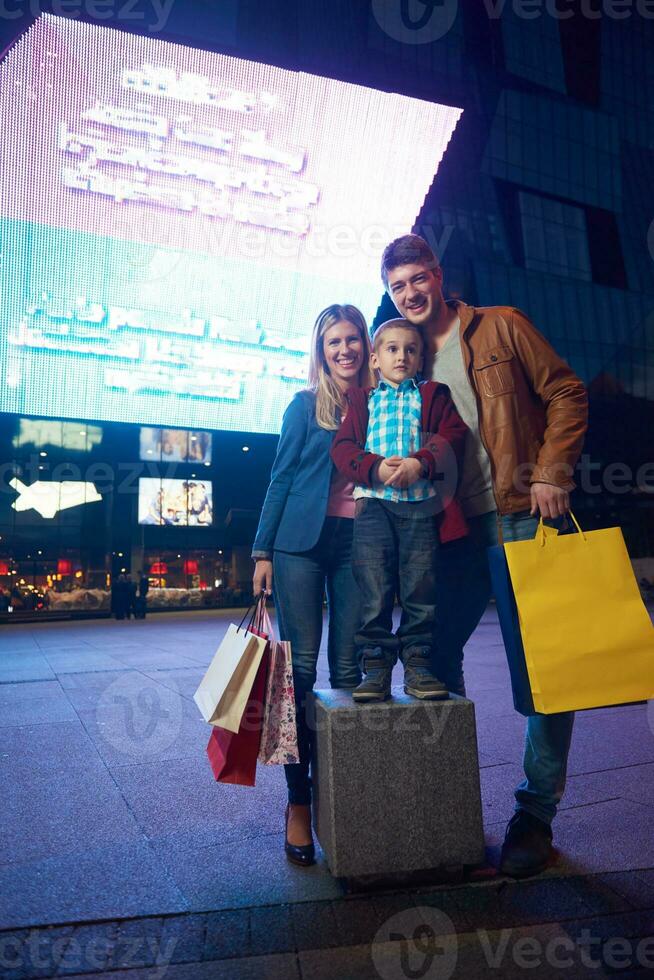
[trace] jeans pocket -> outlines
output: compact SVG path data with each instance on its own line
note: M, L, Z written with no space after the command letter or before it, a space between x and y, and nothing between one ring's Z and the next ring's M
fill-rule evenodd
M367 506L369 498L363 497L355 500L355 518L363 514Z

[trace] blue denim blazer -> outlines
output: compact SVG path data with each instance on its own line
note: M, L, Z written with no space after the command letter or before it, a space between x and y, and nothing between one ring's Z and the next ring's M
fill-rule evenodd
M323 429L317 424L315 413L316 396L313 391L304 390L295 394L284 414L276 456L252 551L252 558L271 558L274 550L297 552L309 550L317 543L326 515L333 465L329 454L335 432Z

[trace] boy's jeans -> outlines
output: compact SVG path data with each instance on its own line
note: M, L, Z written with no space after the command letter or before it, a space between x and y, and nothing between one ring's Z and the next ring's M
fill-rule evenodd
M394 666L399 653L407 652L412 648L426 648L428 657L431 650L435 617L436 561L438 542L436 523L434 514L404 514L386 507L380 499L362 497L357 503L357 515L355 519L352 568L361 596L361 625L354 638L360 659L363 648L379 649L375 656L381 656L387 665ZM397 633L393 634L392 616L396 593L402 610L401 621Z
M471 535L465 541L457 542L441 550L442 601L443 617L437 625L434 669L438 676L456 693L465 693L463 674L463 647L478 625L492 593L486 549L498 543L496 513L491 512L468 520ZM523 763L526 778L515 789L516 810L523 809L547 823L551 823L564 790L568 757L575 713L567 712L553 715L534 714L527 719L525 748ZM502 517L504 542L524 540L534 537L539 520L526 512Z

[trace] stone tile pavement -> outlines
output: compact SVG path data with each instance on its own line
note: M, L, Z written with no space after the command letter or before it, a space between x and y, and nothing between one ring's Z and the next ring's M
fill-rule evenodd
M191 696L233 613L205 612L151 616L144 622L82 621L0 626L0 978L53 976L244 980L248 978L425 978L654 976L654 704L581 712L577 718L566 794L555 824L556 864L536 879L516 884L493 871L521 768L524 720L514 713L499 629L491 606L467 650L467 683L476 707L488 864L463 881L405 882L372 891L350 892L346 883L332 878L323 860L310 870L291 867L283 856L284 779L276 768L261 768L255 789L215 784L204 753L208 733ZM327 687L326 665L321 658L318 686Z

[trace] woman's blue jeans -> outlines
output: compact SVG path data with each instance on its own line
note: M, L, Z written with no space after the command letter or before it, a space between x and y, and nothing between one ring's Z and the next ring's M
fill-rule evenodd
M492 593L486 549L498 543L497 518L495 511L468 520L471 535L462 542L456 542L441 549L441 588L443 617L437 625L434 648L437 652L434 668L438 676L456 693L465 694L463 671L463 647L478 625ZM515 788L516 810L523 809L545 822L552 823L565 786L568 758L575 713L567 712L552 715L534 714L527 719L523 764L526 778ZM526 512L504 516L501 523L505 542L524 540L534 537L539 520Z
M328 659L330 684L332 688L355 688L361 678L355 655L354 635L359 626L360 608L359 592L351 570L353 519L327 517L318 542L311 550L300 553L275 551L273 558L273 583L280 638L291 642L300 763L285 766L289 803L308 805L311 801L311 782L309 774L313 736L307 723L306 700L315 683L323 626L323 600L326 590L328 606Z

